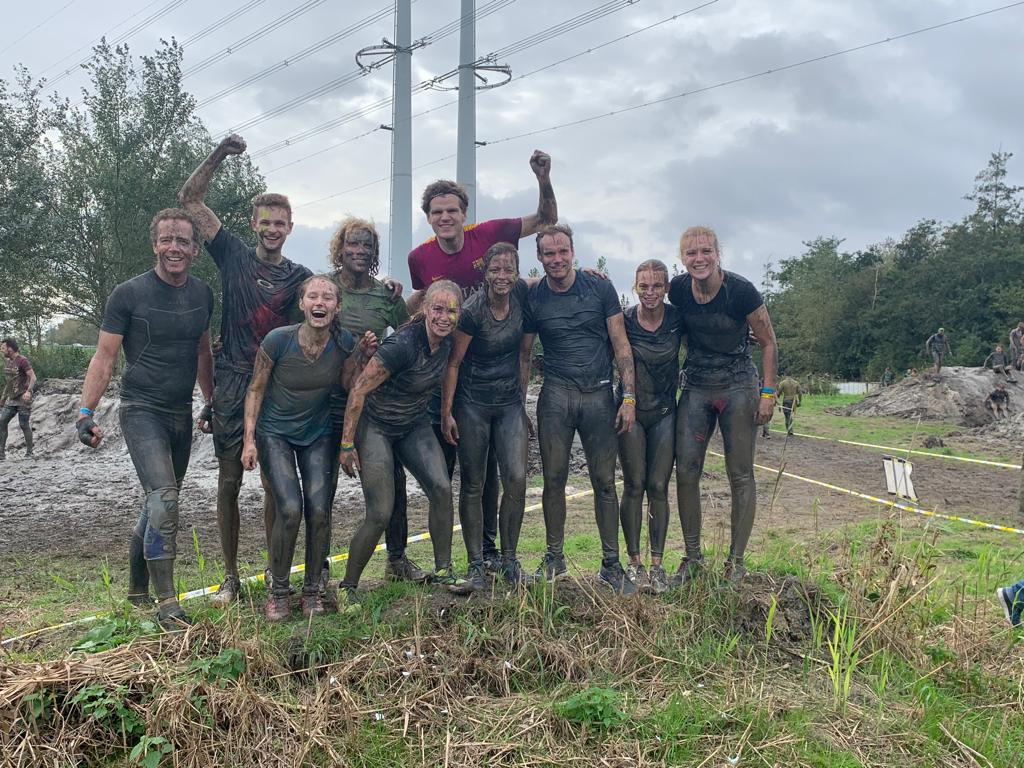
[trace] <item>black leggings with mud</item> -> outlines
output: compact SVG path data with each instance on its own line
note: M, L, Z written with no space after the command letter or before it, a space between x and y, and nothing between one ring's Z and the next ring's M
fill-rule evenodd
M129 594L146 595L151 575L158 599L174 597L173 561L176 556L176 538L179 520L179 490L189 462L192 440L191 412L167 413L123 402L119 412L119 421L126 445L146 495L129 545L130 580Z
M11 420L17 415L19 424L25 440L26 453L31 455L33 451L33 435L30 421L31 405L15 400L9 400L0 410L0 457L4 456L8 433L8 426Z
M687 557L698 560L701 556L701 534L702 518L700 494L700 480L709 441L717 424L720 428L724 446L726 468L731 490L731 536L729 559L741 566L755 518L756 494L753 463L757 429L758 393L756 381L719 388L685 386L677 407L676 434L677 498Z
M401 430L382 425L365 412L357 429L355 443L361 466L360 477L366 505L366 517L351 541L344 585L357 586L361 575L388 524L394 506L396 458L411 473L427 496L429 505L428 526L433 546L436 569L450 567L453 516L451 485L443 452L429 422L421 422Z
M458 452L461 476L459 515L469 563L482 564L485 554L485 522L483 496L489 465L496 459L503 489L498 516L502 559L507 562L515 558L525 507L527 444L527 426L525 410L521 402L503 406L481 405L461 397L456 401L454 413L459 432Z
M649 509L649 531L651 557L662 558L670 519L667 492L674 462L675 424L675 409L666 408L653 412L638 411L636 420L630 432L618 436L618 448L623 475L624 485L620 508L620 518L628 554L632 557L640 555L644 496L646 492Z
M274 594L287 594L290 571L300 522L305 519L306 530L304 594L314 595L319 587L320 566L328 555L330 545L332 478L337 454L335 441L329 431L308 446L294 445L285 438L257 431L256 440L259 461L275 501L276 512L269 538L270 542L269 558L273 579Z
M586 393L566 388L547 381L542 388L537 405L538 437L544 475L543 506L548 554L561 557L563 552L566 511L565 490L574 435L578 432L587 461L588 471L594 494L595 515L602 546L603 561L607 564L619 561L618 536L618 504L615 485L615 469L617 446L614 423L616 415L615 401L610 387L594 392Z

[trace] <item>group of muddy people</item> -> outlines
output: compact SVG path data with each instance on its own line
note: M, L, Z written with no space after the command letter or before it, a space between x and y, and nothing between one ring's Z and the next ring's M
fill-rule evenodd
M177 601L173 571L179 522L179 494L192 446L192 397L197 383L205 404L194 426L212 434L218 465L217 514L225 576L211 602L225 608L239 597L239 497L244 471L258 468L265 493L267 621L286 621L292 614L290 574L300 523L305 522L305 570L299 603L307 618L356 600L360 577L383 535L387 548L386 579L428 583L458 594L490 589L494 579L513 586L565 577L566 488L575 437L583 444L602 552L598 580L620 596L679 588L702 572L700 479L711 435L720 430L731 491L731 539L722 579L737 584L745 575L744 556L755 517L754 449L758 426L768 424L776 407L776 340L762 297L748 279L722 268L718 236L708 227L690 227L681 236L678 255L686 272L671 278L666 264L654 258L637 265L633 288L640 302L623 310L615 285L601 272L577 268L572 229L559 222L549 156L537 150L528 161L540 188L537 210L527 216L467 224L467 192L452 180L435 181L424 190L421 207L435 236L408 253L413 292L406 300L400 283L378 277L380 241L373 222L351 217L341 223L330 242L331 274L314 274L282 253L293 225L288 197L267 193L252 201L255 249L224 227L203 199L220 164L247 149L243 139L235 134L222 141L181 187L178 207L158 211L149 226L155 267L117 286L108 299L97 346L84 382L76 428L82 443L97 448L105 433L94 413L124 349L118 420L145 495L130 541L128 600L139 606L157 606L160 625L173 630L191 622ZM536 437L541 455L546 553L530 576L516 556L526 499L528 440ZM341 470L360 479L366 514L350 541L344 576L332 584L329 566L332 508ZM407 473L413 476L427 498L433 568L422 569L408 557ZM203 244L222 276L221 323L216 355L211 347L212 289L188 272ZM674 467L685 555L671 576L662 564L669 523L668 487ZM469 568L461 575L452 566L453 472L460 465L458 508ZM543 348L543 376L534 425L527 414L526 397L537 336ZM518 243L533 235L542 276L523 280ZM19 398L32 384L19 379L2 414L23 414ZM763 351L761 382L750 351L754 343ZM644 564L640 535L646 519L650 559ZM620 524L629 556L624 568L618 551ZM620 502L616 489L617 459L625 482ZM4 356L17 361L17 344L7 341ZM785 389L789 416L797 393ZM686 348L680 394L680 348Z

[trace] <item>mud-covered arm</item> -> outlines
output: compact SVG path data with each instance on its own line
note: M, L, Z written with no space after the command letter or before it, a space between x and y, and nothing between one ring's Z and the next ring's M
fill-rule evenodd
M342 443L353 443L355 432L365 404L366 397L385 382L389 378L390 373L377 357L373 357L367 364L351 389L345 410Z
M520 346L519 363L519 372L521 396L524 404L526 403L529 380L531 372L532 360L532 353L535 337L535 333L525 333L522 338Z
M635 374L633 354L625 329L624 317L621 313L606 319L609 336L613 349L616 365L618 369L624 393L635 393Z
M536 176L539 190L539 200L536 212L522 217L520 238L524 238L536 233L546 226L557 223L558 217L557 204L550 178L551 160L550 156L539 150L535 150L530 159L530 166Z
M206 405L212 404L213 394L213 359L209 329L203 333L198 345L197 353L198 363L198 372L197 381Z
M747 316L747 321L762 350L762 361L763 387L775 390L777 377L777 344L775 334L766 308L763 304ZM771 421L774 411L776 399L774 395L759 397L757 423L763 425Z
M100 330L96 351L90 362L83 386L80 407L95 411L109 383L121 344L123 339L122 335ZM79 413L79 420L84 416Z
M343 366L340 379L341 385L346 391L350 390L364 369L367 363L375 353L378 346L377 336L372 331L366 331L356 347L346 360Z
M446 416L451 416L455 392L457 386L459 369L464 358L467 349L472 340L472 336L460 330L455 330L454 335L454 344L448 359L448 363L442 385L442 400L441 409L442 425Z
M261 347L257 352L252 376L245 400L244 409L244 443L254 443L256 423L261 409L268 382L275 363Z
M187 212L193 217L199 227L200 235L206 243L212 241L220 229L221 223L215 213L205 204L204 199L213 175L222 162L230 155L238 155L246 150L246 144L243 138L235 133L221 141L205 160L198 166L185 183L178 194L179 201Z
M22 396L22 399L28 398L31 399L34 388L37 382L37 378L33 368L29 365L27 370L26 379L26 389Z

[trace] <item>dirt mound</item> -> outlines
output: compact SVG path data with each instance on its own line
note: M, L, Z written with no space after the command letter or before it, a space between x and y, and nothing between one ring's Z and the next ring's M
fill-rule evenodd
M915 377L904 379L893 386L873 392L857 403L836 410L840 415L878 416L947 421L973 427L989 423L992 419L991 412L985 407L984 400L1002 378L988 369L974 367L947 367L937 375L927 372ZM1006 386L1013 402L1024 402L1024 387L1018 383L1011 383Z

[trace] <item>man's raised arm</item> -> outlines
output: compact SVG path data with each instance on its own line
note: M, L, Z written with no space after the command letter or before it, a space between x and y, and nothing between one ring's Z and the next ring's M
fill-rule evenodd
M196 221L199 227L201 237L206 242L212 241L220 229L221 224L215 213L205 204L204 199L214 173L226 157L243 153L246 149L246 144L243 138L235 133L220 141L218 145L190 176L179 192L178 199L184 208Z
M550 155L536 149L530 159L530 166L537 178L539 189L539 201L536 213L525 216L522 219L520 238L524 238L537 233L544 227L557 223L558 216L556 199L550 179L551 161Z

